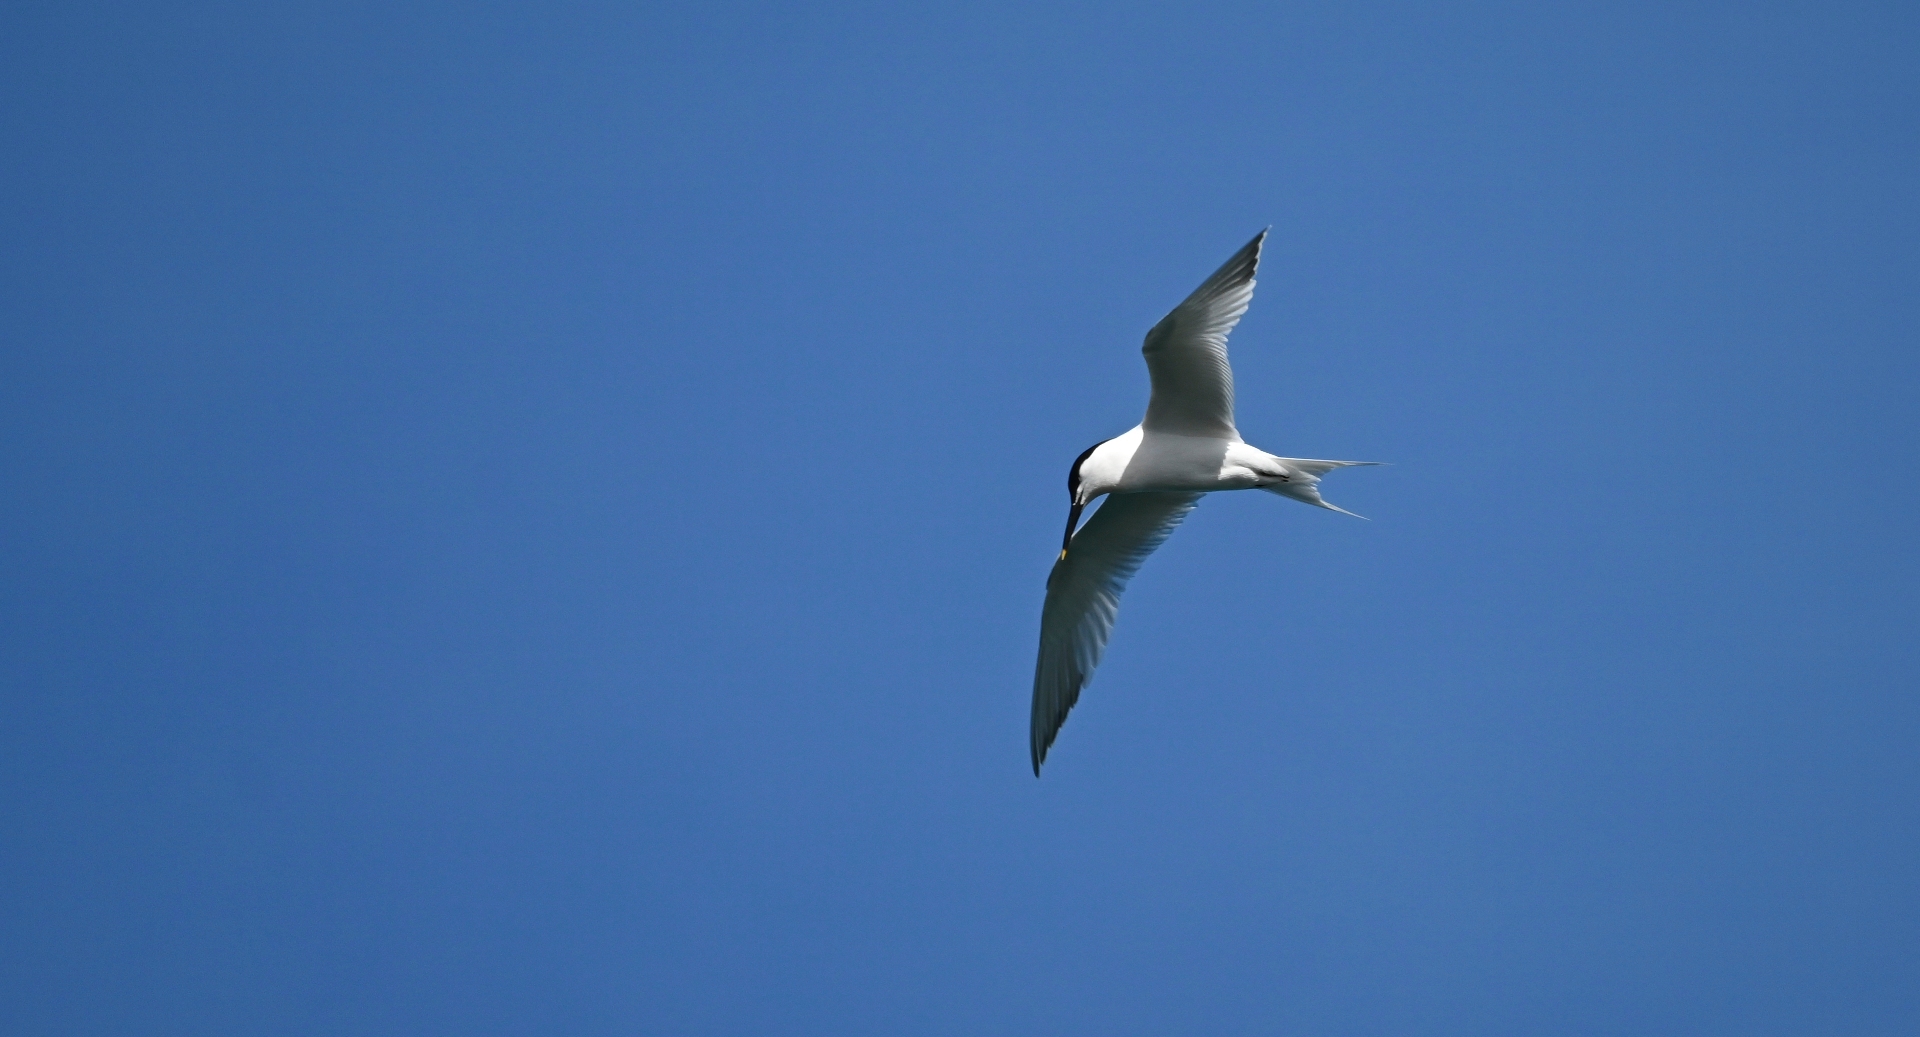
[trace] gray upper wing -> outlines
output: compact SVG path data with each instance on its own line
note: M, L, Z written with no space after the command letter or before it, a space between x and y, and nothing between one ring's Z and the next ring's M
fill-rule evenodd
M1267 232L1262 231L1148 332L1143 347L1152 382L1152 395L1142 427L1150 431L1196 436L1235 438L1233 380L1226 339L1250 305L1262 245Z
M1147 557L1162 544L1204 494L1176 492L1141 492L1111 495L1074 536L1064 558L1056 562L1048 581L1031 709L1030 746L1036 777L1054 739L1103 656L1125 587Z

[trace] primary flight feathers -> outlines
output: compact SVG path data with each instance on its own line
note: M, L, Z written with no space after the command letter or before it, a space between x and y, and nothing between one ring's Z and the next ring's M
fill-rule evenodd
M1235 427L1233 378L1225 343L1251 302L1265 231L1261 232L1148 332L1143 348L1152 383L1151 398L1143 423L1086 451L1069 471L1070 513L1065 545L1048 579L1031 708L1030 747L1036 777L1060 729L1103 656L1127 582L1207 492L1258 488L1330 510L1342 511L1319 497L1319 476L1335 468L1374 463L1281 458L1244 443ZM1083 507L1103 494L1109 497L1081 528L1073 529Z

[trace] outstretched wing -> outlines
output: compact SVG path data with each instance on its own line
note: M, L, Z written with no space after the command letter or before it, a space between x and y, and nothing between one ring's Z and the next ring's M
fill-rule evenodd
M1143 348L1152 383L1151 399L1142 426L1149 431L1220 438L1239 438L1234 421L1233 379L1227 351L1227 338L1250 304L1262 245L1267 232L1262 231L1148 332Z
M1073 537L1070 546L1049 575L1033 694L1030 733L1032 760L1036 777L1054 739L1103 656L1123 591L1146 558L1165 541L1203 494L1175 492L1140 492L1112 495Z

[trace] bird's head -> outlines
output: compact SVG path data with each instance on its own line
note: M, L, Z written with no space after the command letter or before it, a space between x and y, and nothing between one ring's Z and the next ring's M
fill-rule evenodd
M1067 479L1070 499L1070 514L1066 529L1060 558L1064 559L1084 507L1094 498L1111 490L1096 465L1089 465L1096 452L1106 441L1085 449L1074 461Z

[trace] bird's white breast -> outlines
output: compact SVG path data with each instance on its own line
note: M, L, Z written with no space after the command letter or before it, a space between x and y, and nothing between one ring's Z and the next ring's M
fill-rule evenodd
M1237 439L1185 436L1146 431L1137 427L1101 446L1089 460L1103 477L1098 481L1113 492L1176 491L1199 492L1249 488L1259 483L1256 474L1240 464L1238 454L1253 450Z

